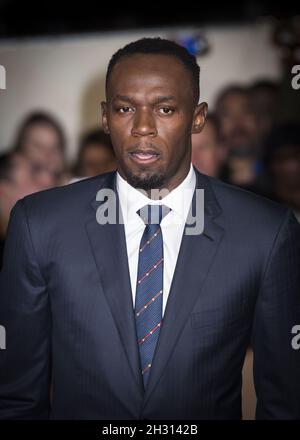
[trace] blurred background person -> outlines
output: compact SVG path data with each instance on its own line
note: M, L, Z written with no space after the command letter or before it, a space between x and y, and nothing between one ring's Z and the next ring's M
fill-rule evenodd
M209 114L206 119L206 123L203 129L200 133L192 134L192 163L199 171L210 176L218 177L221 165L225 158L223 149L219 141L218 134L217 122L216 118L213 114Z
M259 181L261 177L261 146L259 142L258 127L257 118L253 106L249 89L245 86L235 85L231 85L222 90L219 94L216 100L215 108L219 131L220 140L227 154L226 163L220 173L220 178L225 181L231 184L237 185L245 189L256 192L261 192Z
M96 175L115 170L117 166L115 155L110 138L102 129L96 129L83 135L80 142L78 156L73 169L74 178L73 181L77 178L91 177Z
M265 141L271 130L275 120L278 107L279 93L279 83L268 79L259 79L251 84L250 83L249 89L252 108L256 116L257 131L258 141L261 145Z
M32 171L32 166L29 160L22 154L10 152L0 154L0 270L2 265L2 257L6 232L11 210L17 201L27 195L41 190L46 189L35 177L35 175Z
M293 123L285 123L274 128L266 142L264 161L265 170L270 179L270 189L266 196L276 201L284 204L292 208L299 222L300 222L300 125Z
M24 154L30 160L37 178L43 187L49 187L58 186L67 183L68 177L66 170L66 142L63 128L55 118L49 114L44 112L35 112L28 115L22 123L17 133L15 143L15 151Z

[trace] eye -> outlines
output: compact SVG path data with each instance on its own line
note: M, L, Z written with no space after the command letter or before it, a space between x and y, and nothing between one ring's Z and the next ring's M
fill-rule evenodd
M174 113L175 109L174 109L167 107L163 107L159 109L159 111L160 113L165 115L169 115L173 113Z
M129 113L134 110L133 109L133 108L129 106L125 106L120 108L117 110L121 113Z

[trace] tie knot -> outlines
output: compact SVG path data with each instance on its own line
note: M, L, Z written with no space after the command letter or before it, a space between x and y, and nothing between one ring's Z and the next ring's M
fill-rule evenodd
M164 205L154 205L149 204L144 206L136 212L141 217L145 224L160 224L162 219L172 210L168 207Z

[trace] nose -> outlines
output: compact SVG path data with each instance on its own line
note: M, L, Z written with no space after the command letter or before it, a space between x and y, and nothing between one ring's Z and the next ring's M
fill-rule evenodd
M154 115L153 115L151 110L146 109L143 109L136 111L135 116L133 122L133 126L131 132L132 136L156 136L157 134L156 123Z

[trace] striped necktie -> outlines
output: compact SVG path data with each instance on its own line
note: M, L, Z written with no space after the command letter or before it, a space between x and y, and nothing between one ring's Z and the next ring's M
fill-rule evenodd
M161 220L171 209L163 205L147 205L137 211L146 225L141 241L139 249L139 255L135 305L135 316L137 335L144 386L146 388L150 372L155 349L157 343L162 322L163 273L163 244L162 233L160 225Z

